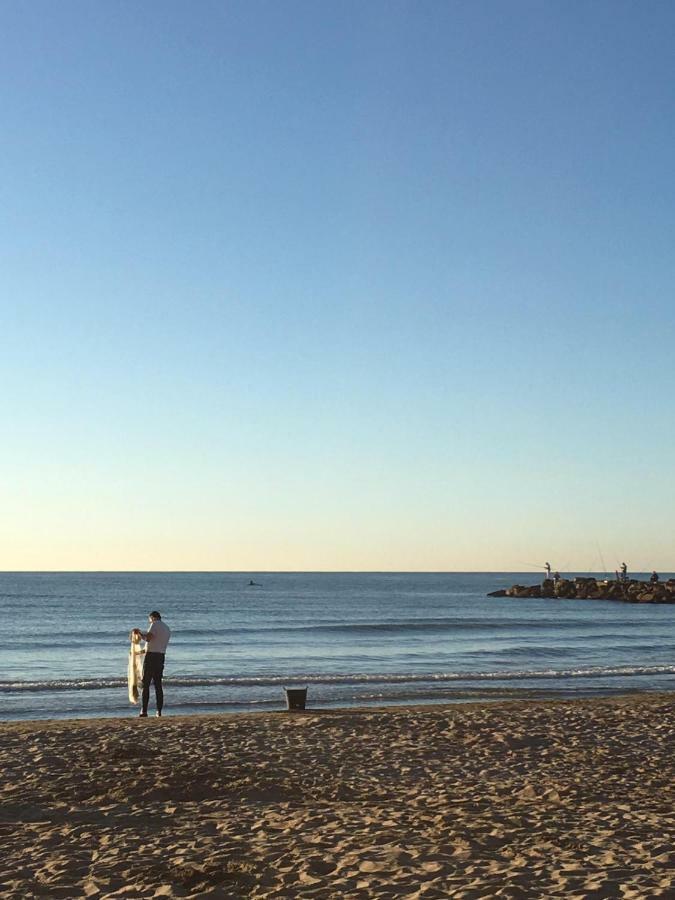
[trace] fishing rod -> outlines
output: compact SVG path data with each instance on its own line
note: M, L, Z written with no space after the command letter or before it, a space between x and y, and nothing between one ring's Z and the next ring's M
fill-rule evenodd
M600 548L599 542L596 541L596 547L597 547L603 569L603 571L606 577L608 575L608 571Z

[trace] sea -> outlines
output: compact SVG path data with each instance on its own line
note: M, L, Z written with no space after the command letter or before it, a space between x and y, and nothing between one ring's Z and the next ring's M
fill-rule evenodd
M138 708L129 703L126 678L130 628L146 628L148 612L157 609L172 631L165 667L165 715L285 709L288 689L307 687L307 708L322 708L603 696L627 692L675 691L675 606L625 604L612 601L490 598L487 593L516 583L535 584L542 576L531 573L0 573L0 720L137 716Z

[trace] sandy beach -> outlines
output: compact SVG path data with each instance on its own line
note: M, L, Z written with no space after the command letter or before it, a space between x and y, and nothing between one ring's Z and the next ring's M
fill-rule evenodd
M4 723L0 726L1 816L0 894L7 898L60 897L445 898L538 897L591 898L675 897L675 810L673 800L674 706L670 695L652 695L600 700L315 711L152 719L115 719Z

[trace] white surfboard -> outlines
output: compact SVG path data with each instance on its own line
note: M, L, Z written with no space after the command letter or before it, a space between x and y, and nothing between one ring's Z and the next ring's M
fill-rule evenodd
M137 704L139 700L142 681L144 652L141 648L141 640L140 635L132 633L129 653L128 666L128 693L130 702Z

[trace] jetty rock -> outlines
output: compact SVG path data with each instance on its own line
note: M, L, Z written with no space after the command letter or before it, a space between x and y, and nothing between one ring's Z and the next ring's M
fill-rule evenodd
M573 579L545 579L541 584L529 585L514 585L508 588L491 592L486 596L495 597L570 599L607 600L635 603L675 604L675 578L664 582L646 582L633 579L625 581L599 580L594 577L577 577Z

